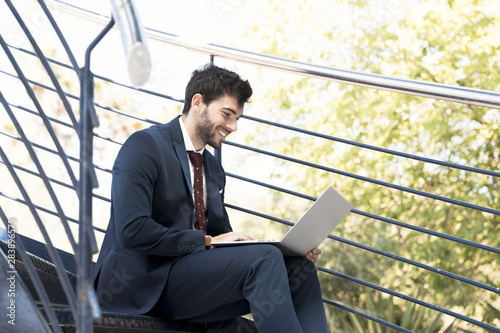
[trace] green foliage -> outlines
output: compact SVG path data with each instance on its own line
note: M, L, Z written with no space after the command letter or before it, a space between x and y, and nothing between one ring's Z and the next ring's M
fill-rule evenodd
M420 1L398 6L372 1L337 1L334 7L330 1L271 1L248 35L251 49L288 58L347 69L445 84L499 91L500 86L500 3L490 0ZM253 108L254 115L332 136L394 150L488 170L499 171L500 112L494 109L423 98L320 80L269 75L263 75L265 115ZM482 206L498 209L500 205L500 182L498 178L430 164L299 134L268 134L269 128L261 126L247 139L250 144L334 169ZM329 185L336 187L357 209L493 247L499 247L500 217L396 190L326 171L285 162L273 171L273 176L297 191L317 196ZM499 326L500 322L493 309L500 307L498 295L388 258L335 242L325 242L321 264L332 269L424 300L439 306L443 304L464 315L482 318L484 322ZM499 286L498 255L350 213L346 221L335 230L336 235L493 286ZM322 276L324 297L341 300L352 307L371 309L363 288L348 281ZM425 313L425 330L435 326L445 331L443 324L432 324L433 314ZM288 207L287 214L292 215L304 207ZM400 303L392 305L395 313L403 314ZM272 204L273 213L280 215L280 205ZM352 317L350 323L353 332L359 331ZM462 322L456 322L460 329L471 328ZM382 320L391 314L381 313Z

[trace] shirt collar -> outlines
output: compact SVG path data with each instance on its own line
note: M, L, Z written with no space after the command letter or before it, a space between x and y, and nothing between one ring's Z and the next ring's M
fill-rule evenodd
M184 142L186 149L186 151L194 151L203 155L204 149L205 151L205 146L199 150L197 151L195 149L193 144L185 127L184 122L182 116L179 119L179 121Z

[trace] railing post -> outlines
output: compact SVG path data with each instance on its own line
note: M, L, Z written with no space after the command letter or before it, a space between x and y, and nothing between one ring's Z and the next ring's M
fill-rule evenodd
M80 203L79 216L79 240L77 260L77 265L78 279L77 284L78 308L76 321L79 333L88 333L93 331L93 322L92 317L96 319L100 318L100 311L94 289L92 285L91 258L92 253L97 253L97 245L94 235L92 225L92 189L98 187L97 180L93 166L93 129L98 126L98 120L95 112L93 100L94 84L93 75L90 69L90 56L93 49L114 25L114 20L112 19L105 28L89 46L86 52L85 61L85 66L81 69L80 86L81 93L80 98L80 121L79 125L80 139L80 180L78 186L78 191Z

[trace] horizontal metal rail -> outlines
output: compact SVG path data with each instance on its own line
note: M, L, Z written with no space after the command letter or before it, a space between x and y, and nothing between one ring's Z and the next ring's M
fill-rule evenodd
M104 106L96 102L94 105L99 108L136 120L141 121L155 125L161 124L159 122L146 118L137 116L124 112L112 107ZM48 86L32 80L27 80L27 82L41 88L54 92L54 89ZM0 73L1 73L14 78L19 78L14 75L1 70L0 69ZM78 96L67 93L65 95L75 100L79 100ZM15 106L21 108L21 106Z
M283 124L243 114L242 118L261 123L305 134L362 148L402 157L428 163L466 171L498 177L500 177L500 172L498 172L442 161L421 156L392 150L341 138L315 132L296 127ZM165 94L161 94L147 89L131 86L103 76L95 75L95 77L110 83L141 92L181 103L184 103L183 99L176 98ZM134 116L129 114L114 110L124 116L151 123L158 124L157 122L152 122L148 119ZM24 53L36 56L34 52L7 44L11 48L18 50ZM72 67L53 59L48 58L49 63L50 62L72 70ZM37 82L28 80L31 84L35 84L45 89L56 92L54 88L41 84ZM0 72L15 78L20 78L15 75L0 70ZM78 96L65 93L65 95L71 98L78 99ZM97 107L105 108L102 105L96 104Z
M108 111L133 119L144 122L154 125L158 125L161 123L144 117L135 116L135 115L118 110L118 109L103 105L99 103L95 102L94 105L99 108ZM53 88L35 81L27 79L27 82L34 85L49 91L56 92ZM151 91L147 91L143 88L142 92L149 93L160 97L167 98L174 101L179 101L166 95L155 93ZM0 73L18 79L19 77L10 73L0 70ZM79 100L79 97L73 94L65 93L66 96L72 99ZM26 110L23 106L13 105L15 107ZM37 116L40 113L36 112Z
M31 203L33 202L28 202L20 198L18 198L0 191L0 196L4 197L11 200L24 205L28 207L29 208L33 208L37 210L48 214L56 217L60 217L60 215L56 212L41 206ZM77 224L80 222L76 219L72 218L68 216L64 216L68 221ZM95 226L93 226L94 230L105 234L106 230Z
M257 153L274 157L291 162L292 162L338 174L351 178L357 179L382 186L395 189L401 191L406 192L456 205L481 211L496 215L500 215L500 210L498 210L469 203L449 198L402 186L366 177L351 173L317 164L282 155L256 148L228 141L224 141L225 144L252 151Z
M15 108L20 110L31 114L36 116L40 115L35 111L25 107L19 105L15 105L11 103L7 103L11 108ZM121 145L124 143L115 140L109 137L105 137L97 133L93 133L95 137L105 141L119 145ZM75 129L72 125L68 123L52 117L47 117L49 121L53 122L66 127L68 128Z
M354 314L385 326L393 329L399 332L410 333L414 333L414 332L396 325L387 322L376 317L372 316L360 311L346 306L337 302L332 301L328 299L323 298L323 302L327 304L338 308L343 310Z
M494 253L500 254L500 249L493 247L481 244L460 238L413 225L396 220L355 209L350 212L363 216L405 228L410 229L444 239L473 247ZM241 176L231 173L226 172L226 176L261 186L280 192L285 193L313 201L317 200L314 197L285 189L277 186L254 180L250 178Z
M422 269L451 278L455 280L460 281L485 290L498 294L500 294L500 288L498 288L466 278L456 274L448 272L444 270L440 269L412 260L399 256L389 252L384 251L336 236L330 235L329 234L328 238L352 246L384 256Z
M493 171L462 165L433 159L418 155L405 153L389 149L379 147L336 137L329 135L323 134L284 124L246 115L243 115L242 118L272 126L281 128L328 140L343 143L349 145L380 152L391 155L398 156L423 162L471 172L488 175L496 177L500 177L500 172Z
M169 100L178 102L183 103L185 100L178 98L151 90L140 87L135 86L114 80L108 77L96 74L94 74L94 78L98 79L129 89L148 94L154 96ZM7 43L6 45L10 48L35 57L37 56L35 52L19 47L12 45ZM52 58L47 58L48 62L59 66L67 69L74 70L72 66L59 61ZM3 73L13 77L20 78L16 76L7 72L1 71ZM47 86L47 90L48 89L52 91L57 91L52 88ZM65 96L73 96L66 93Z
M337 276L368 287L397 297L405 300L431 309L471 323L478 326L491 330L494 332L500 332L500 330L492 326L443 308L431 304L410 296L390 290L345 274L341 273L319 266L318 266L320 270L328 274ZM450 278L471 284L496 293L498 293L500 289L484 285L486 288L477 285L477 282L462 277L457 275L446 272L433 268L430 270L430 266L425 265L379 250L337 237L330 235L328 238L345 243L349 245L354 246L379 254L389 257L396 260L400 260L406 263L411 264L430 271L441 274ZM288 225L293 227L293 223L285 220L276 218L272 216L250 210L237 206L226 203L226 207L240 211Z
M500 329L471 318L465 316L455 312L432 304L413 297L408 296L404 294L396 292L387 288L382 287L362 280L348 275L343 273L338 272L322 267L318 266L319 270L320 270L329 274L337 276L356 283L391 295L397 297L442 313L456 318L470 323L477 326L484 328L493 332L500 333Z
M469 245L485 249L499 254L500 250L479 244L459 239L458 241L455 237L444 234L440 234L439 236L445 238ZM484 173L487 173L494 176L498 176L496 172L491 173L487 170L472 168L462 166L449 163L442 163L446 166L460 168L464 168L468 171ZM115 112L119 113L124 116L131 117L131 115L122 112L105 106L99 106L99 107ZM387 221L387 219L375 216L375 215L363 212L358 212L356 213L374 218ZM282 127L301 132L310 132L284 125L280 127ZM102 139L110 141L119 144L121 144L109 138L105 138L96 134L94 134ZM36 112L25 108L20 106L15 106L17 107L31 113L36 114ZM71 127L69 124L51 118L51 120L65 125ZM138 120L147 121L147 119L133 116ZM333 138L329 136L324 136L318 133L318 136L323 137L329 139ZM345 141L344 143L356 145L356 143L349 141ZM269 123L276 126L281 126L273 122L263 121ZM424 231L417 227L411 226L418 231ZM50 90L52 88L38 84L43 87ZM252 120L261 121L256 118L249 117ZM392 223L402 223L397 221L392 220ZM69 95L73 98L77 98L78 97ZM30 82L33 84L37 84L36 82ZM435 163L440 164L440 160ZM410 227L406 223L405 227ZM155 124L159 123L150 121ZM73 160L78 161L78 158Z
M12 164L13 168L23 172L39 178L43 178L40 174L36 172L15 164ZM47 177L47 180L53 183L71 190L76 191L76 190L72 185L50 177ZM111 203L111 201L109 198L93 193L93 197L99 200L109 203ZM0 164L6 164L2 161L0 161Z
M29 143L35 148L37 148L55 155L59 155L57 151L54 150L28 140ZM0 130L0 134L10 138L18 141L23 142L22 138L14 136L8 133L1 131ZM105 172L111 173L111 169L99 166L100 165L92 164L95 168ZM71 161L78 162L79 164L79 158L74 157L66 154L67 159Z
M26 78L21 68L14 57L10 50L6 44L1 34L0 35L0 44L9 60L14 68L28 95L38 111L45 125L45 127L55 145L66 168L68 174L72 181L75 186L77 185L76 177L73 172L69 165L68 161L64 157L64 152L58 139L50 123L47 119L46 115L32 88ZM3 98L2 104L6 105L7 101ZM5 106L6 110L9 107Z
M23 142L32 160L39 172L49 194L57 210L61 216L61 221L64 228L68 236L71 245L74 251L76 251L77 247L76 243L70 230L67 222L64 218L63 210L55 193L53 189L47 179L48 178L34 150L17 119L14 114L10 108L1 91L0 92L0 104L3 104L4 108L9 116L13 124L20 136L20 141ZM64 158L60 156L65 163L66 167L69 167L69 162ZM62 147L58 146L59 154ZM49 122L45 118L44 123Z
M404 94L468 104L500 109L500 93L479 89L448 85L424 81L401 78L317 65L313 64L229 47L203 42L153 29L146 28L147 37L158 42L187 50L248 64L279 71L353 85L389 91ZM49 5L60 11L104 26L109 21L109 17L71 5L61 1L53 1Z
M47 59L38 45L38 44L25 23L10 0L5 0L9 8L19 24L36 53L37 57L40 61L55 88L64 107L68 115L75 127L77 127L77 121L71 106L63 93L63 90L58 80Z
M329 235L328 238L351 246L396 260L438 274L463 282L488 291L498 294L500 294L500 288L498 288L475 281L434 267L409 259L402 257L386 251L384 251L368 246L336 236ZM225 206L232 209L273 221L287 225L292 226L295 224L293 223L282 219L278 219L272 216L226 203Z
M416 231L424 233L437 237L452 241L483 250L498 254L500 254L500 249L467 240L446 234L427 229L409 224L385 217L380 216L355 209L354 208L351 212L356 214L375 219L381 221Z
M74 316L76 315L76 298L67 275L64 270L61 259L53 244L48 232L43 223L35 208L35 206L31 200L24 186L10 163L8 158L1 146L0 147L0 157L4 162L7 167L12 178L16 184L33 216L38 227L43 237L48 252L53 262L66 297ZM58 212L58 218L63 219L60 212Z

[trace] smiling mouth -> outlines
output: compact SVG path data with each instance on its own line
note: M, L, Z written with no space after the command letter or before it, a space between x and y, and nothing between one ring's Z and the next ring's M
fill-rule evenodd
M217 130L220 135L224 138L230 133L228 133L224 132L218 129L219 130Z

